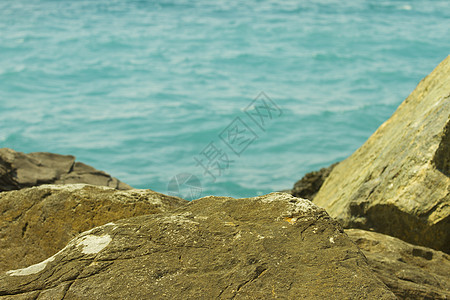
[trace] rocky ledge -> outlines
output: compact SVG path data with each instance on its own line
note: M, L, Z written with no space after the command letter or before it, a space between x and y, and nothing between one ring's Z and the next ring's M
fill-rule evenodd
M150 190L134 190L118 191L112 188L79 184L69 185L46 185L14 191L0 193L0 258L0 272L15 268L20 268L37 263L51 256L60 250L73 238L80 233L94 227L125 218L168 211L186 204L186 200L160 194Z
M357 229L348 229L344 231L360 248L367 258L370 266L374 272L389 288L392 291L401 299L450 299L450 256L442 252L428 248L410 244L393 237L378 233Z
M450 207L450 58L446 58L400 106L393 116L378 129L360 149L339 164L308 174L296 184L292 192L295 196L311 198L314 202L284 193L274 193L260 197L240 199L210 196L190 202L151 191L134 189L103 172L75 161L74 157L45 153L24 154L8 149L0 149L0 299L322 299L449 299L450 257L449 221Z
M319 206L324 208L346 228L357 228L375 231L397 237L405 241L450 253L450 96L450 57L447 57L431 74L426 77L400 106L390 119L385 122L367 141L364 145L349 157L332 168L324 169L313 176L307 176L295 185L292 194L299 195L298 185L316 178L315 190L310 188L309 195L317 192L313 201Z
M26 154L7 148L0 148L0 191L6 191L13 190L45 184L60 184L87 183L93 185L106 186L122 190L131 189L130 186L104 172L87 165L80 162L75 162L75 157L70 155L62 155L44 152L37 152Z
M324 211L307 200L297 198L284 193L274 193L265 196L243 199L220 197L208 197L193 201L184 206L169 212L125 219L94 228L79 235L53 256L40 263L22 269L10 270L0 275L0 294L11 299L228 299L262 299L273 298L296 299L326 299L337 295L344 299L395 299L394 295L372 272L365 257L334 220Z

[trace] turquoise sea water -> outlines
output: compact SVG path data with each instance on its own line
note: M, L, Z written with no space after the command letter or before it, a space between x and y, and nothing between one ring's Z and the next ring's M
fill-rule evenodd
M108 172L134 187L151 189L165 193L170 179L180 173L189 173L198 177L203 188L202 195L253 196L290 187L307 172L345 158L360 146L395 110L421 79L450 53L450 4L449 0L409 1L359 0L343 2L331 0L303 1L161 1L97 0L93 1L1 0L0 6L0 146L25 152L44 151L74 155L81 161ZM258 136L238 157L219 137L237 116ZM262 90L282 110L266 122L262 131L243 111ZM195 162L211 149L211 143L232 161L215 181Z

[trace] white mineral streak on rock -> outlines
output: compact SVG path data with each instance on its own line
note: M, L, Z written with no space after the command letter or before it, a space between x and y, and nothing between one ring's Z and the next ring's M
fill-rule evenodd
M21 276L30 275L38 273L43 270L44 270L47 264L55 260L56 256L58 255L70 247L74 245L76 239L73 239L62 249L55 254L49 258L39 263L29 266L25 268L7 271L6 274L12 276Z
M53 256L41 262L22 269L11 270L6 272L7 275L14 276L23 276L30 275L38 273L44 269L48 263L53 261L54 260L56 255Z
M100 236L90 235L85 236L78 241L76 245L82 247L82 248L81 252L85 254L95 254L99 252L105 248L112 240L112 239L108 234Z
M40 272L45 269L48 263L54 261L57 256L64 251L69 248L75 245L82 247L82 253L87 254L94 254L99 252L107 246L111 242L112 238L108 234L100 236L90 235L89 234L94 228L81 234L84 236L73 239L69 242L65 247L55 254L49 258L39 263L29 266L25 268L7 271L6 274L12 276L23 276L35 274ZM99 227L108 226L116 226L116 223L109 223Z

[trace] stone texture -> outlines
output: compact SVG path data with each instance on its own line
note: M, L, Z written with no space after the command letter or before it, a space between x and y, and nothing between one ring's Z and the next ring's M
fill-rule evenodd
M81 184L73 185L46 185L14 191L0 193L0 271L4 271L14 268L21 268L39 262L54 254L61 249L73 238L78 234L92 228L116 220L146 214L163 212L187 204L185 200L157 193L150 190L135 190L119 191L111 188L86 185Z
M404 242L399 239L378 233L366 231L358 229L348 229L344 232L360 247L367 258L371 267L377 276L401 299L450 299L450 256L440 251L436 251L432 249L414 245Z
M318 171L314 171L306 174L300 180L296 182L291 192L293 196L306 199L313 200L315 196L323 184L325 180L329 175L334 168L338 163L335 163L325 168L322 168Z
M107 186L122 190L131 189L130 186L104 172L79 162L75 162L75 156L64 155L42 152L38 152L26 154L7 148L0 148L0 191L16 190L26 187L36 186L44 184L54 184L85 183L95 185Z
M0 274L0 296L9 299L21 299L28 296L37 299L123 299L303 299L395 299L395 297L370 269L364 256L342 229L324 210L317 207L308 200L296 198L284 193L275 193L255 198L237 199L222 197L211 197L201 198L171 212L143 216L122 220L95 228L76 237L62 250L42 263L19 270L13 270Z
M334 168L314 199L316 204L326 209L331 216L337 219L347 228L373 229L375 231L397 237L414 244L426 246L449 253L450 249L450 180L449 176L450 144L450 57L447 57L433 72L420 82L416 88L389 119L353 154Z

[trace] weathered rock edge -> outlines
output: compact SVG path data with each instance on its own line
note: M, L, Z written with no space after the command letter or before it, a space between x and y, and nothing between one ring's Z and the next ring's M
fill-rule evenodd
M366 259L355 244L351 242L338 223L329 217L327 213L307 200L296 198L286 193L274 193L255 198L239 199L220 197L207 197L196 200L172 212L137 217L110 223L83 233L76 237L60 252L39 264L18 270L12 270L0 275L0 295L14 299L29 297L36 299L109 299L114 298L119 299L260 299L264 298L311 299L339 298L350 299L395 299L395 297L368 267Z
M37 152L26 154L7 148L0 148L0 192L5 191L16 190L27 187L38 186L44 184L64 184L83 183L102 186L106 186L121 190L131 189L130 186L104 172L87 165L80 162L75 162L75 157L70 155L63 155L44 152Z
M396 237L411 243L425 246L450 253L450 179L449 175L450 147L450 55L436 67L434 71L421 81L416 88L389 119L354 153L335 167L320 189L314 200L316 204L326 209L331 216L337 219L347 228L369 229Z
M413 245L396 238L382 234L358 229L346 229L345 232L360 248L367 258L370 266L375 273L388 287L395 295L401 299L450 299L450 256L442 252L425 247Z
M78 234L91 228L124 218L169 211L187 204L188 201L175 197L165 195L149 190L133 190L119 191L113 188L80 184L71 184L67 185L47 185L0 193L0 272L15 268L22 268L39 262L61 250L66 244Z

